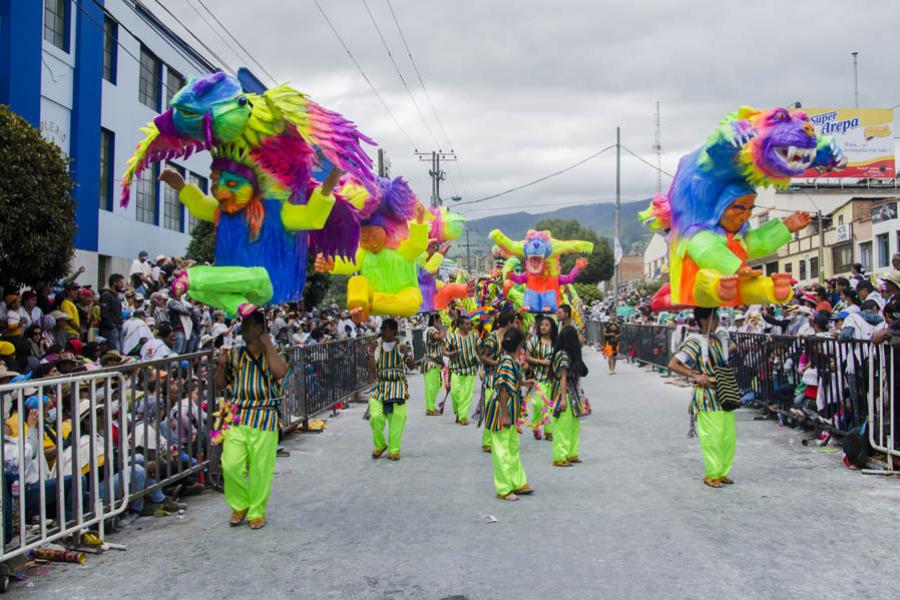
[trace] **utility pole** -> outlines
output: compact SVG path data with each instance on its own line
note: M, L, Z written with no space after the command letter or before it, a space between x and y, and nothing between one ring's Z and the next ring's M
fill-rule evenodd
M661 185L662 187L661 178L662 173L661 166L661 135L660 102L656 101L655 128L655 142L653 148L656 154L657 164L657 194L661 194Z
M816 217L817 217L819 242L818 247L818 258L819 268L818 279L820 284L823 284L825 280L825 272L823 256L824 240L824 228L823 215L821 210L817 210Z
M616 193L615 216L615 236L613 252L614 256L615 272L615 286L614 291L615 295L614 306L617 306L619 296L620 280L620 269L619 262L616 258L616 251L620 246L620 226L621 228L620 215L621 168L621 146L620 127L617 127L616 134Z
M471 246L469 236L469 231L470 230L466 229L466 264L467 268L466 269L470 276L472 271L471 266Z
M420 162L431 162L431 167L429 170L429 174L432 179L432 186L431 207L438 207L442 205L442 201L440 197L440 182L446 178L446 172L442 170L440 164L442 160L446 162L453 162L458 159L454 151L446 152L439 150L428 152L421 152L415 151L414 154L418 157Z
M377 152L377 163L378 173L379 177L390 177L390 159L386 155L383 149L379 148Z
M859 103L858 80L858 52L855 51L851 53L853 60L854 82L854 90L855 108L859 110Z

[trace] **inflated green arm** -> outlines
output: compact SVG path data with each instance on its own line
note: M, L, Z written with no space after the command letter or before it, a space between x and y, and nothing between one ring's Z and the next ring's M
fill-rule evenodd
M424 263L423 267L427 272L433 275L438 272L444 260L444 256L440 252L436 252Z
M282 207L281 216L282 222L285 228L292 231L301 230L318 230L323 228L335 203L335 197L331 195L326 196L322 194L320 188L316 188L312 192L307 203L302 205L298 205L285 202Z
M181 203L185 205L191 215L202 221L213 222L219 205L215 199L205 194L199 187L194 184L186 184L180 191L178 197Z
M330 272L331 274L338 275L354 275L359 269L358 265L362 263L366 250L362 249L358 249L355 261L351 261L344 258L338 257L334 257L334 266Z
M563 241L552 239L551 242L554 254L583 253L591 253L594 247L592 242L576 240L568 241Z
M418 256L427 250L430 225L425 223L409 223L409 237L404 240L398 247L398 251L402 258L409 262L414 262Z
M735 274L740 267L742 262L726 245L726 238L709 231L701 231L690 238L687 249L688 254L701 269L711 269L723 274Z
M494 229L489 234L489 238L497 244L502 250L508 254L517 255L524 255L524 241L514 242L498 229Z
M782 246L790 242L792 238L792 234L782 220L777 219L768 222L756 229L750 231L745 235L744 240L748 250L748 258L752 259L766 256L775 252Z

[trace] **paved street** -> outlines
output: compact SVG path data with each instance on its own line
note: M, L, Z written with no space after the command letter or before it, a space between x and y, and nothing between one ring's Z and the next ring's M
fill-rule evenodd
M370 433L360 404L330 420L326 433L292 437L287 443L292 456L279 459L267 528L258 532L227 527L228 509L219 493L192 499L186 518L143 519L113 540L128 544L128 552L110 552L79 567L55 565L30 588L17 585L12 597L101 599L162 598L470 599L695 598L898 598L900 585L893 575L900 546L900 481L851 472L840 465L840 454L802 446L800 432L753 420L755 412L739 411L735 487L715 491L702 485L702 463L697 441L686 439L688 390L669 385L648 371L623 364L615 377L608 377L597 354L589 350L592 373L585 386L595 411L582 425L582 465L570 470L551 467L550 444L522 436L523 461L535 494L512 504L494 499L490 457L480 451L478 428L454 426L452 416L424 418L421 378L413 378L413 396L401 462L370 459ZM494 515L497 523L484 524L484 515Z

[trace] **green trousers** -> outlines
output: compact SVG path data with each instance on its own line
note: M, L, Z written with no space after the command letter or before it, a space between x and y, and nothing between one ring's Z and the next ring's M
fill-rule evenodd
M369 401L370 417L370 423L372 431L374 448L379 451L387 448L389 454L399 455L400 451L403 432L407 418L407 404L394 404L392 413L385 414L383 402L372 396ZM388 437L386 441L384 432L386 424L388 428Z
M483 407L482 412L482 429L483 431L481 444L483 448L490 448L492 445L492 437L491 432L484 421L484 414L487 407ZM493 388L485 387L484 392L485 404L491 398L494 392Z
M436 410L437 398L442 387L441 368L437 366L427 366L424 374L425 394L425 405L426 411L432 411Z
M555 419L553 426L552 457L554 462L566 461L571 458L577 458L579 453L580 421L574 414L571 403L567 402L566 410L560 413L559 417Z
M531 407L531 426L532 430L540 431L541 430L546 434L552 434L553 430L552 405L551 397L552 387L550 382L538 382L537 389L532 388L528 395Z
M527 485L527 478L521 462L519 441L519 437L515 425L498 431L491 432L491 441L494 482L496 493L500 496L504 496L521 489Z
M703 454L705 467L705 477L712 479L718 479L728 475L733 464L736 444L736 436L735 413L724 411L701 411L696 414L696 430Z
M264 267L234 267L196 266L188 269L189 296L200 303L224 310L230 317L234 317L241 304L249 302L257 306L262 306L268 303L274 294L269 275Z
M224 442L221 459L221 466L224 482L224 494L226 501L233 511L246 511L249 520L264 517L274 475L279 432L259 430L242 424L229 428Z
M473 400L476 380L476 375L461 375L453 373L451 376L451 390L453 411L459 420L467 420Z

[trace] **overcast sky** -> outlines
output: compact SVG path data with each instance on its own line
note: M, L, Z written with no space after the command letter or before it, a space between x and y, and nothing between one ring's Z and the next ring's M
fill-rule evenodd
M319 0L352 52L412 140L412 146L372 92L311 0L204 0L230 30L275 77L311 95L316 101L351 118L389 154L393 174L407 177L423 201L431 195L428 165L417 161L412 150L455 149L460 162L449 165L442 195L475 200L566 167L615 142L615 126L621 126L623 144L653 163L655 101L661 101L663 169L674 173L679 157L703 141L723 115L746 103L762 108L799 101L807 107L853 106L852 51L860 51L860 105L885 108L900 103L898 5L886 0L854 2L827 0L688 1L508 0L390 0L450 141L442 134L414 72L385 0L366 0L436 140L431 137L383 47L362 0ZM471 219L504 212L613 200L615 191L615 152L611 151L566 174L515 193L460 209ZM203 10L196 0L165 0L165 4L231 65L247 65L264 79L259 69L234 55L190 7ZM623 200L643 199L656 191L655 171L623 153ZM152 0L143 1L167 23L172 22Z

